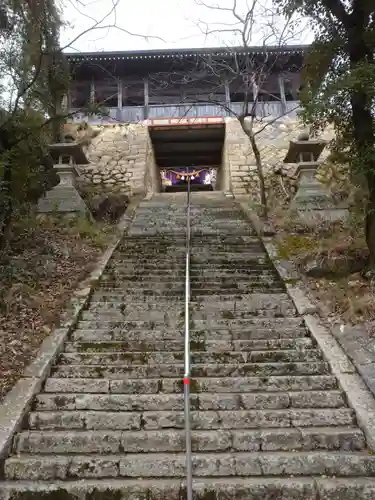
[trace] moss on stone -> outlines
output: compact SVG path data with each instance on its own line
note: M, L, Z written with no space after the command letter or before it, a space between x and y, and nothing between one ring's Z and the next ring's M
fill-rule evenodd
M201 352L205 350L205 342L202 340L191 340L190 344L191 348L191 351L199 351Z
M311 236L290 234L284 237L282 241L278 241L276 244L277 248L277 258L281 260L288 260L291 256L295 256L312 252L316 250L319 246L320 242L315 236Z
M72 400L72 397L70 396L57 396L54 398L54 402L57 408L62 408L69 404Z
M295 285L299 283L300 281L300 279L296 278L288 278L283 280L285 284Z
M107 489L109 490L101 491L95 490L91 492L86 496L86 500L123 500L124 498L123 492L122 492L118 490L111 490Z
M70 493L65 490L57 490L59 491L39 492L18 492L11 496L11 500L77 500L79 497L74 494Z
M195 379L191 379L190 382L190 389L191 393L197 393L201 392L199 385Z
M229 310L224 310L223 312L222 310L221 316L222 314L222 318L227 319L234 319L235 317L233 312Z

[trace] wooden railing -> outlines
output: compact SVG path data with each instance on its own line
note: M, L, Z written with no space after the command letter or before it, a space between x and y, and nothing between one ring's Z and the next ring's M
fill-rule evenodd
M160 105L151 105L147 107L141 106L126 106L122 108L107 108L107 115L88 115L78 110L70 110L75 113L72 119L73 122L80 122L85 121L92 125L96 124L123 123L136 123L145 119L164 118L171 118L217 116L234 116L239 113L243 112L243 103L230 103L229 105L223 104L194 104ZM284 105L279 101L263 101L256 104L257 116L262 117L270 116L276 118L285 114L292 118L296 118L299 104L299 101L287 101ZM253 105L249 102L249 111Z

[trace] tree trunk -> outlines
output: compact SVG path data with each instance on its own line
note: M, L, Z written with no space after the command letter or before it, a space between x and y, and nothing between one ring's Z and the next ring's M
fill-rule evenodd
M6 246L8 234L11 222L13 210L12 193L12 169L8 160L4 166L4 172L2 180L2 185L0 191L1 210L0 219L0 251Z
M256 142L255 137L251 134L249 137L256 163L257 170L259 178L260 197L261 203L261 217L268 219L268 209L266 193L265 182L261 157L259 149Z
M260 196L261 206L261 217L267 220L268 216L268 209L266 193L265 182L263 171L263 168L261 156L259 149L257 145L255 137L252 131L252 124L248 125L245 121L245 116L240 116L239 119L242 129L249 139L255 159L259 181Z
M371 108L371 99L365 88L356 87L352 92L351 99L354 139L357 158L357 164L353 166L358 170L359 166L367 181L368 193L368 200L366 208L365 231L365 236L370 255L369 264L375 270L375 162L374 158L375 136L375 129L373 119L373 112ZM374 64L373 48L367 39L366 35L366 31L369 21L369 16L365 17L365 11L361 2L357 2L353 7L353 11L349 18L349 23L346 30L348 39L348 47L351 69L354 72L361 64L370 65Z
M366 206L365 225L365 234L366 242L369 252L368 269L375 270L375 175L368 175L368 201Z

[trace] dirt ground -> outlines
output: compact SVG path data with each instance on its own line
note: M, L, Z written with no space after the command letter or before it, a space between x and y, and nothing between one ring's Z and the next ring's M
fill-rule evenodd
M61 313L79 282L89 274L109 240L113 236L114 228L103 224L91 223L84 219L72 222L51 217L46 217L37 221L35 217L27 217L15 224L8 248L0 254L0 401L22 374L25 368L35 355L41 343L58 321Z

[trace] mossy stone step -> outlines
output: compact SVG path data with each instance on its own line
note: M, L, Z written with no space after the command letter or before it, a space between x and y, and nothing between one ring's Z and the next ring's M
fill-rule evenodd
M246 352L250 351L286 349L311 349L314 345L312 339L308 338L303 338L291 339L286 338L282 339L260 340L239 340L235 341L229 340L214 340L192 341L190 345L191 352L197 352L224 351L222 352L235 351ZM137 351L143 352L148 351L182 351L184 348L184 338L179 340L169 340L159 341L151 340L142 342L138 340L111 342L110 341L82 342L67 342L65 345L65 353L72 353L122 352Z
M139 429L129 430L81 430L77 429L73 431L67 429L62 431L26 431L19 433L14 441L13 448L13 454L102 454L143 453L184 452L186 445L186 437L183 430L172 430L144 431ZM364 435L359 429L347 427L327 428L306 427L300 430L291 428L269 429L207 430L192 430L192 452L231 452L304 451L327 450L357 451L364 450L365 444Z
M375 479L370 477L351 479L340 478L314 477L267 477L246 478L236 477L195 479L193 483L194 500L261 500L273 498L283 500L319 500L323 498L328 500L372 500L375 496ZM154 478L150 480L144 479L141 482L137 479L110 479L98 481L93 479L45 482L18 481L0 482L0 500L78 500L123 500L131 498L146 498L150 500L184 500L186 496L186 488L184 480Z
M345 408L346 404L341 391L308 391L300 392L296 391L284 392L280 391L276 392L235 393L211 393L207 392L195 393L191 395L191 409L196 410L254 410L306 408ZM168 393L148 394L118 394L114 392L110 394L90 394L86 393L70 394L56 394L50 393L37 395L33 406L35 410L83 410L108 411L150 411L183 410L184 399L183 394ZM112 389L117 389L115 384L111 384ZM121 380L117 385L121 388Z
M195 364L192 368L192 377L213 377L217 376L226 377L258 376L285 375L317 375L330 374L329 364L321 361L315 361L313 362L296 362L288 363L284 362L266 363L222 364ZM52 369L52 375L61 377L106 378L124 378L171 377L173 378L183 376L184 370L184 364L178 364L138 365L128 366L108 366L102 364L98 365L55 365Z
M365 453L328 452L320 450L314 452L208 453L193 453L193 476L198 477L219 477L234 476L238 477L285 476L323 476L342 477L375 476L375 457ZM21 456L7 459L5 465L5 478L13 480L40 480L89 478L93 476L103 478L123 477L128 478L185 478L185 453L157 453L141 454L137 453L122 455L81 455L69 456L59 455Z
M58 363L65 365L68 364L97 365L104 364L108 366L119 365L145 365L182 363L184 359L184 351L148 351L102 352L82 352L78 353L66 352L61 354L58 359ZM290 349L286 350L240 351L224 351L216 352L212 351L208 352L196 351L192 353L191 361L193 365L206 363L211 364L217 363L230 364L238 363L301 362L317 361L324 360L321 351L316 349Z
M271 392L331 391L339 389L336 378L331 375L313 375L311 376L279 376L257 377L232 377L228 378L216 377L194 378L191 382L191 393L210 393L225 394L229 393L238 394L246 393ZM119 380L113 379L58 378L48 377L44 387L44 393L119 394L146 394L179 393L183 392L183 380L179 378L171 378L123 379Z

